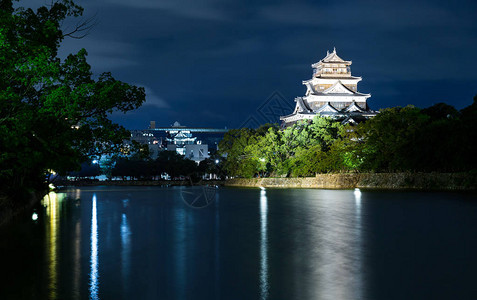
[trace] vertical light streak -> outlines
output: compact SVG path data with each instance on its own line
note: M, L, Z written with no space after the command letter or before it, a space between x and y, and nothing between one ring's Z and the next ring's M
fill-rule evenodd
M260 299L264 300L268 298L269 289L268 274L268 248L267 225L267 215L268 211L267 202L266 189L263 187L261 187L260 198L260 222L261 226L260 249L260 261L261 259L260 268Z
M186 230L186 214L184 209L176 206L174 215L175 221L175 235L174 240L175 248L174 252L175 260L175 275L177 290L177 299L186 299L186 282L187 278L186 267L187 269L186 260L187 255Z
M360 223L361 213L361 191L357 190L344 191L330 190L309 191L318 200L309 208L315 211L313 218L307 220L314 226L307 226L312 236L308 242L311 246L308 251L310 256L306 262L313 265L313 272L309 273L309 278L302 278L307 284L297 284L301 289L296 293L303 294L303 287L315 287L298 298L321 299L362 299L362 259Z
M362 232L363 228L362 223L362 217L361 200L362 194L359 188L355 188L354 192L355 202L355 206L356 222L355 227L357 248L359 252L358 257L355 261L356 263L355 267L358 275L356 279L356 289L358 294L357 296L361 299L365 298L363 287L363 279L362 275L363 265L362 260L364 259L362 253L362 249L363 245L362 240Z
M99 299L98 294L98 284L99 286L98 277L99 277L98 270L98 236L97 219L97 203L96 194L94 194L92 200L93 201L92 206L92 212L91 235L91 247L90 270L90 285L89 289L90 295L90 299Z
M43 198L47 205L47 215L49 218L47 234L48 261L49 277L49 285L48 283L49 297L51 299L57 299L57 279L58 281L57 272L57 244L58 236L57 238L58 230L58 209L59 209L57 201L58 201L56 193L52 192Z
M121 230L121 244L122 248L121 255L122 268L123 282L123 286L126 296L128 289L128 284L129 280L128 279L130 268L130 235L131 235L129 223L128 223L126 214L124 212L122 215L121 227L120 232Z
M354 192L356 208L357 212L361 211L360 210L361 202L361 192L359 188L355 188Z

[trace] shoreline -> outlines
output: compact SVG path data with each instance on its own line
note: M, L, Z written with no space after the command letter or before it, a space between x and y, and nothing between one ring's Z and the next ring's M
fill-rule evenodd
M307 188L330 189L349 189L358 188L377 189L400 190L404 189L423 190L450 191L477 191L477 174L461 173L361 173L341 174L337 174L318 174L314 177L292 178L236 178L227 180L224 185L232 187L255 187L278 188Z
M245 187L288 188L338 189L352 189L356 188L369 189L394 190L448 191L468 191L473 192L477 191L477 173L340 173L336 174L318 174L314 177L292 178L236 178L223 181L218 180L202 181L195 183L188 181L140 181L136 180L130 181L87 181L67 182L64 187L87 186L190 186L211 185L231 187ZM22 205L9 205L3 199L3 204L0 208L0 227L9 223L17 217L32 210L35 206L39 204L45 192L32 193L30 199Z
M118 180L107 180L103 181L71 181L65 182L64 187L68 187L75 186L73 187L82 186L185 186L208 185L224 185L224 181L217 180L203 181L195 182L185 181L173 180L169 181L161 180L124 180L126 181Z
M191 184L190 181L137 180L125 181L118 180L108 181L80 181L76 182L72 181L66 183L66 186L186 186L213 185L233 187L258 187L281 188L307 188L330 189L350 189L357 188L380 189L396 190L409 189L420 190L465 191L477 191L477 174L463 173L419 173L403 172L401 173L344 173L318 174L313 177L305 177L283 178L274 177L256 178L236 178L224 180L219 180L201 181Z

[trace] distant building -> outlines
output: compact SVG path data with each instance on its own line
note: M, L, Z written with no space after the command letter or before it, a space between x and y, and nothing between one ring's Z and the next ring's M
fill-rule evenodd
M374 116L378 113L370 109L367 103L367 99L372 95L358 92L357 85L363 78L352 76L350 68L352 61L346 61L339 57L334 49L331 53L327 52L327 56L318 62L311 65L313 69L313 77L303 82L307 89L305 96L295 98L296 106L292 114L280 117L284 127L290 126L300 120L312 119L317 115L330 117L342 121L342 123L356 123Z
M156 159L160 151L164 150L163 145L163 140L161 137L157 137L153 134L147 131L141 130L131 130L131 140L135 141L143 145L148 145L150 156L150 157Z
M143 144L147 144L152 158L156 158L159 152L165 150L174 151L198 163L206 158L210 157L210 151L214 151L218 150L218 143L222 140L224 135L229 130L225 129L220 129L197 127L190 127L182 126L179 122L175 122L171 127L156 127L156 121L151 121L149 128L145 130L135 130L131 131L131 139Z

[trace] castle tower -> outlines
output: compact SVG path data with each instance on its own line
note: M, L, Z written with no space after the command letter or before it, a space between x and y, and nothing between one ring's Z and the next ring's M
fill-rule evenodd
M357 85L363 78L352 76L350 67L352 63L351 61L346 61L339 57L334 48L333 52L327 52L326 57L316 63L312 64L313 72L313 78L302 82L307 88L305 96L295 98L296 106L292 114L280 117L285 127L293 124L300 120L307 119L312 119L317 115L332 117L345 123L356 123L371 117L375 116L377 112L370 110L367 104L367 100L371 95L358 92Z

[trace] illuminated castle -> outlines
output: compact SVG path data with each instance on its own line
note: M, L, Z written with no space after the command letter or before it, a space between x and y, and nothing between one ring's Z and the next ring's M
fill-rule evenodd
M374 116L378 113L372 110L368 107L367 100L371 95L357 92L357 84L363 78L352 76L350 68L352 61L346 61L339 57L335 49L330 54L328 51L326 57L316 63L312 64L313 72L313 78L302 82L307 88L305 96L295 98L296 106L292 114L280 117L285 127L289 126L300 120L307 119L312 119L317 115L330 117L342 121L342 123L356 123Z

